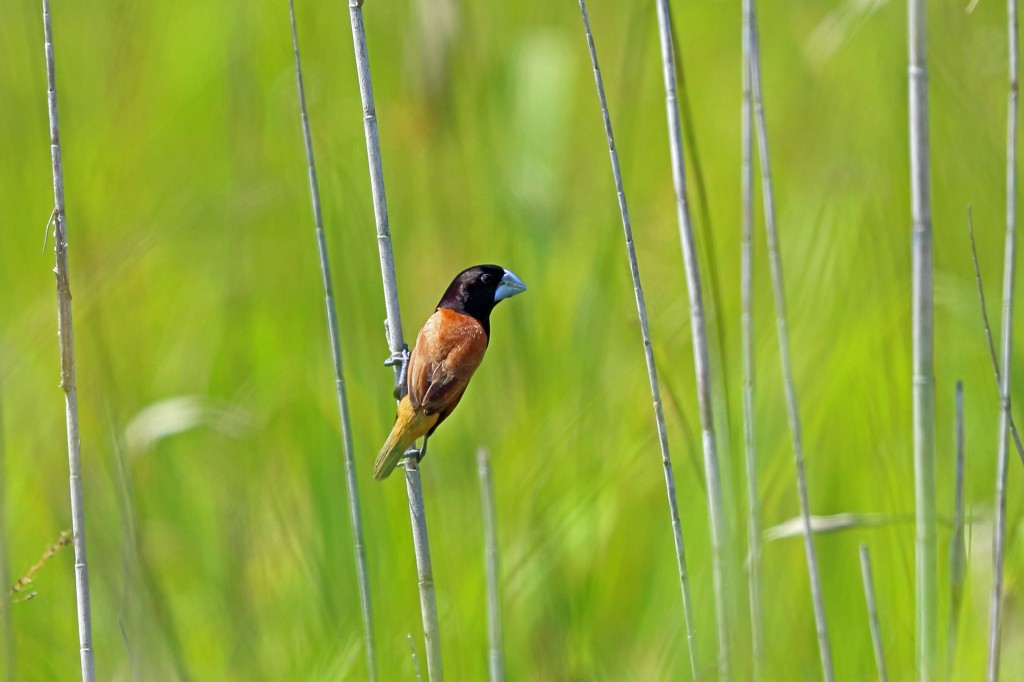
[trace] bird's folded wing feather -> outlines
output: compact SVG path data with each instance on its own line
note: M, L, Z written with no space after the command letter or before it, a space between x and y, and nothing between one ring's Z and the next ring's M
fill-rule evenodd
M412 408L432 413L441 411L460 397L481 361L487 346L487 335L480 323L472 317L443 308L437 310L426 322L419 335L410 359L408 371L408 391Z

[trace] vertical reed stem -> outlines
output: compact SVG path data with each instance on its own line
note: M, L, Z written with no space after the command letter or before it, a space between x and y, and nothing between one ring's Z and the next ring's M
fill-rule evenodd
M403 334L385 191L379 136L362 11L362 0L349 0L350 16L353 36L357 74L362 104L364 130L366 142L378 246L385 301L387 328L387 339L390 351L394 354L401 352L404 346ZM400 372L397 365L394 370L396 383Z
M754 411L754 383L755 361L753 337L753 161L753 120L750 58L751 0L743 0L742 45L741 168L742 233L741 238L741 324L743 363L743 415L746 477L747 485L747 532L748 542L747 561L749 604L751 624L753 679L759 679L762 674L764 642L760 579L761 539Z
M994 547L994 576L990 606L987 681L994 682L999 678L1001 628L1006 526L1006 493L1008 454L1008 431L1011 420L1011 396L1013 297L1015 262L1017 116L1018 112L1018 25L1016 0L1008 0L1009 83L1008 104L1006 187L1006 224L1003 281L1003 307L1001 329L1002 373L1000 388L1001 404L997 458Z
M968 230L973 264L978 292L984 330L991 361L997 390L1001 401L1002 391L1002 376L990 324L987 313L987 307L981 275L973 227L972 207L968 204ZM1011 412L1009 416L1009 429L1021 462L1024 464L1024 449Z
M718 632L718 672L721 680L730 680L730 656L729 651L730 633L724 556L727 532L720 480L713 416L707 341L701 281L688 205L681 129L676 90L675 59L672 41L670 12L668 0L656 0L664 84L666 95L666 107L673 180L676 197L677 215L688 291L695 372L700 415L712 546L712 568Z
M913 384L915 503L915 551L916 655L918 679L934 680L936 665L937 584L936 571L937 551L934 491L934 382L933 367L934 345L932 272L933 268L930 193L930 169L926 45L926 7L923 0L908 0L909 108L909 124L913 229L912 240Z
M579 0L607 141L620 212L644 349L644 354L652 400L667 494L682 595L683 610L690 655L691 673L694 679L698 678L695 628L683 540L665 420L653 352L646 307L632 233L631 223L611 121L585 0Z
M64 183L58 118L52 26L49 0L43 0L44 42L47 72L49 129L55 206L51 217L54 227L56 266L55 270L58 307L58 332L61 360L61 384L65 398L73 542L75 558L75 579L81 665L83 682L91 682L96 678L92 642L91 611L86 552L83 491L81 475L81 461L71 299L67 250L68 246L64 197Z
M861 543L859 548L862 577L874 653L880 682L888 682L887 668L885 660L873 582L873 578L869 552L866 543Z
M344 376L339 327L336 310L330 266L319 193L310 126L306 104L294 6L294 0L289 0L289 9L296 74L297 89L306 156L311 199L320 268L325 297L325 304L343 443L343 457L349 503L350 520L352 528L364 633L365 652L367 664L367 679L373 682L377 679L371 595L369 583L365 542L363 532L351 426Z
M424 626L424 644L427 656L428 679L432 682L441 682L443 678L437 613L431 562L421 482L418 464L415 457L405 459L405 467L407 490L414 545L417 563L417 572L421 606L421 614Z
M793 443L794 459L806 557L809 573L821 665L824 679L830 682L834 676L828 629L823 599L823 593L814 544L809 497L804 464L801 423L789 350L787 312L781 255L775 219L774 200L761 77L758 31L756 21L756 9L750 0L748 12L749 65L761 165L762 187L769 258L775 303L780 355L789 423Z
M350 14L367 149L386 312L387 341L393 358L405 349L403 337L393 253L388 220L380 146L362 11L362 0L349 0ZM437 611L419 469L415 458L406 458L405 470L414 545L416 559L427 663L428 679L432 682L443 682L443 672ZM397 386L400 368L395 366L395 381Z
M956 653L966 565L966 552L964 534L964 507L963 498L964 476L964 432L963 409L963 384L959 380L956 385L955 410L955 478L954 522L950 543L950 573L951 603L947 658L949 662L948 669L952 671Z
M491 682L505 682L505 672L502 639L501 611L498 586L499 580L499 554L497 541L496 518L493 484L491 474L489 456L486 449L482 448L478 451L478 471L480 480L482 512L485 540L485 560L487 593L489 678Z
M725 326L723 322L721 299L722 288L718 268L714 229L710 212L707 184L690 103L688 83L679 40L678 26L670 12L672 42L678 88L679 106L684 148L688 150L692 184L698 216L695 222L699 231L703 226L701 255L707 267L706 277L701 280L707 284L708 318L709 334L712 340L709 349L709 360L711 367L718 366L719 386L712 381L714 405L720 426L725 426L720 431L719 450L727 458L730 451L731 410L726 388L731 376L729 369L730 359L725 346Z

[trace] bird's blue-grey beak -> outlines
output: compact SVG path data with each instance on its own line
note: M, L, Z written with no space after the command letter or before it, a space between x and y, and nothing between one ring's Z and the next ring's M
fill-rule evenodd
M520 278L510 271L505 268L504 273L495 292L494 301L496 303L501 300L514 296L526 290L527 288Z

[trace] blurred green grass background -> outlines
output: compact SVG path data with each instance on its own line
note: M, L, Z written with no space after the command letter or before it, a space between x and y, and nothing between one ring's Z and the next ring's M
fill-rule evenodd
M361 679L365 673L341 450L292 67L286 2L58 3L53 12L66 182L97 670L101 679ZM365 8L402 305L409 342L454 273L470 264L495 261L516 271L531 291L495 311L491 349L463 404L435 438L423 472L448 679L481 680L487 675L482 542L474 451L492 450L502 561L505 640L510 680L684 679L688 664L671 538L638 328L602 130L576 2L370 2ZM813 513L912 514L909 218L904 3L798 1L760 6L765 85L794 353ZM952 516L953 384L965 381L970 566L955 678L978 679L985 652L998 401L980 321L966 236L966 205L972 203L993 320L1000 289L1004 193L1006 54L1004 7L985 1L967 15L966 0L929 7L935 248L938 499L941 518ZM372 482L369 466L393 419L373 218L346 2L298 3L299 32L340 318L371 573L381 680L414 679L406 635L421 631L406 498L400 481ZM50 250L40 256L43 227L52 205L39 3L5 3L0 24L0 360L6 441L6 528L12 577L18 578L70 522ZM616 130L668 414L703 667L709 674L715 650L709 547L686 300L669 167L653 3L593 3L590 9ZM694 207L706 281L713 253L723 352L714 366L733 559L742 560L745 537L739 359L739 2L673 3L711 220ZM838 679L870 679L874 670L856 554L860 540L872 550L886 652L896 680L913 670L913 528L896 523L820 536L817 540ZM757 424L764 523L777 524L798 514L761 230L756 277ZM19 680L75 679L78 665L72 553L65 549L35 577L36 599L12 607ZM769 679L816 679L818 660L802 546L794 539L769 543L763 554ZM1004 679L1023 677L1021 466L1011 454ZM747 652L745 578L735 572L734 652ZM941 526L940 585L947 585L948 526ZM940 607L943 648L949 600L944 587Z

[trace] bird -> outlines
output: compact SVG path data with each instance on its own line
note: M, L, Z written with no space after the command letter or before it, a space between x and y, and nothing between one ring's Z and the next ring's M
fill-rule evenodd
M497 265L485 264L466 268L454 278L418 335L411 354L404 350L395 397L399 402L396 418L390 434L375 460L373 475L377 481L388 477L411 446L420 438L424 438L422 448L409 454L421 460L425 454L427 441L437 428L452 412L460 401L489 344L491 311L501 301L524 292L527 287L519 277L509 270Z

